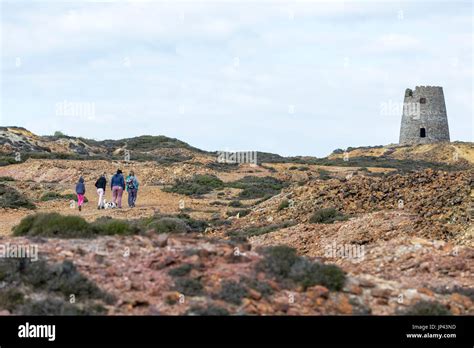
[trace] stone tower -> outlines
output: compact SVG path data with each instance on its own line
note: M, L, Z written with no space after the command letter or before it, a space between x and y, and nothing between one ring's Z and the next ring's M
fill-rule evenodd
M449 142L450 140L448 123L444 96L442 87L432 86L417 86L414 91L410 89L406 89L405 93L399 141L400 144L423 144L441 142Z

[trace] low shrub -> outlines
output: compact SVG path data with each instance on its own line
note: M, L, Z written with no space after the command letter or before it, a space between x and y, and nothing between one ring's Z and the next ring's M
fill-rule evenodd
M176 215L176 218L180 219L187 224L187 225L190 229L191 232L204 232L204 231L209 225L206 221L200 220L195 219L184 213L179 213L181 214Z
M161 165L171 165L171 164L183 162L191 160L194 157L180 154L173 154L175 155L164 156L160 156L159 155L155 162Z
M209 316L226 316L230 314L226 309L215 305L209 305L206 307L198 306L194 306L189 309L185 314L186 315Z
M229 237L243 236L241 237L249 237L261 235L276 231L280 229L289 227L294 225L296 223L293 221L285 221L285 222L273 224L265 226L260 226L250 227L245 229L231 230L226 233Z
M251 199L262 198L268 196L273 196L280 193L281 189L287 186L286 183L278 179L269 176L263 177L247 176L241 179L227 184L230 187L242 189L242 190L239 194L239 198L244 199Z
M446 315L450 315L452 314L446 307L441 304L437 302L425 301L419 301L404 312L405 315L425 316Z
M349 218L338 211L334 208L324 208L314 212L314 213L310 218L309 222L312 223L321 223L328 224L332 223L336 221L344 221L348 219Z
M71 261L66 260L61 263L51 264L41 259L34 262L26 258L17 259L0 259L0 277L3 287L0 291L0 309L6 309L15 314L30 315L100 314L106 310L100 303L114 304L114 297L104 292L94 283L79 272ZM72 293L77 299L76 304L70 304L68 301ZM46 300L36 300L36 298L47 296Z
M58 292L68 298L73 293L78 300L92 298L110 300L110 297L100 290L95 283L90 281L77 270L74 264L70 261L66 260L61 263L51 265L40 259L39 261L27 263L20 271L20 277L23 283L30 285L36 289L41 289L50 292Z
M185 276L189 274L193 268L193 265L191 264L183 264L179 266L172 269L168 272L169 275L173 277L181 277Z
M0 309L5 309L13 313L14 309L25 302L24 294L16 289L12 288L13 289L4 289L0 290Z
M263 251L264 257L257 265L257 269L266 273L279 279L284 279L288 278L292 267L299 259L295 249L284 245L280 245L267 248Z
M89 224L82 217L76 216L63 216L57 213L37 213L39 214L29 215L22 219L19 224L13 228L13 234L16 236L20 236L24 235L31 236L54 237L73 238L81 238L90 236L94 234Z
M457 285L452 286L454 287L444 287L444 286L432 288L432 289L435 293L442 294L452 294L457 293L462 295L468 297L474 302L474 289L472 288L464 287Z
M41 196L40 201L62 200L73 200L77 202L77 195L72 193L66 194L60 194L56 192L47 192ZM84 202L88 202L88 201L87 197L84 197Z
M328 289L337 291L341 290L345 282L345 274L340 268L335 265L327 265L311 261L306 258L297 255L296 250L287 246L275 246L264 249L264 257L257 265L257 270L268 274L283 282L289 282L298 284L306 288L318 284L327 287Z
M273 288L266 282L255 279L254 278L242 277L240 281L244 284L249 288L253 289L260 293L263 297L267 297L273 294L274 292Z
M15 158L14 156L0 156L0 167L3 166L12 165L10 164L15 164L19 163Z
M331 176L329 171L325 170L320 168L319 170L318 168L319 179L323 180L327 180L331 179Z
M21 220L19 224L12 229L15 236L36 236L58 238L92 238L101 235L125 235L134 234L140 232L139 228L132 223L125 220L113 219L109 217L102 217L91 223L79 216L65 215L61 215L57 213L39 213L26 216Z
M243 217L249 214L252 210L250 209L238 209L240 210L226 211L226 214L229 218L231 216L235 216L239 215L239 217Z
M178 278L175 282L175 290L187 296L198 296L203 294L204 289L199 278Z
M0 184L0 208L18 208L35 209L36 207L28 198L19 192L15 189L4 184Z
M48 298L43 300L27 302L19 308L20 315L33 316L55 315L53 316L64 315L74 316L81 315L101 315L105 314L106 310L102 305L91 305L79 307L61 299Z
M196 195L200 195L208 193L216 189L224 188L224 183L217 177L213 175L195 175L190 179L184 180L178 179L173 186L169 188L165 188L164 191L169 192L187 195L189 196Z
M302 258L292 266L289 277L291 279L305 288L307 288L316 285L322 285L331 290L337 291L341 290L345 282L345 273L340 268L335 265L328 265L320 263L314 263L307 259Z
M148 228L152 228L156 233L185 233L189 231L189 227L185 222L178 218L170 217L163 217L148 225Z
M277 209L279 211L280 211L289 207L289 200L287 199L285 199L281 201Z
M217 295L218 298L227 302L237 305L241 304L243 298L247 296L248 292L246 288L242 285L234 281L224 281L221 286L221 290Z
M237 207L242 207L242 205L243 205L241 201L237 200L233 200L227 205L230 207L234 207L239 208Z
M135 234L139 232L139 228L125 220L114 219L110 217L101 217L95 221L91 224L92 228L96 234L101 235L128 235Z

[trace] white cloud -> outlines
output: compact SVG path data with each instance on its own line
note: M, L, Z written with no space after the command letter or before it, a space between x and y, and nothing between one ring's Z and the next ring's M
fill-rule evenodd
M9 100L2 109L11 121L35 127L44 132L59 121L48 113L59 100L75 100L95 103L97 116L93 123L64 124L61 128L73 134L101 138L137 135L141 132L166 134L190 141L194 145L217 149L226 146L245 149L261 146L283 153L314 154L323 155L342 144L355 145L397 141L398 118L381 118L379 112L380 102L401 99L404 89L419 84L445 85L449 112L455 113L457 122L466 123L472 110L463 96L472 89L472 17L459 3L439 2L432 6L423 1L392 3L370 1L282 2L272 1L214 2L155 2L68 3L38 2L34 7L3 4L2 25L3 33L2 52L4 97ZM132 116L136 122L133 128L120 124L113 128L103 126L107 118L126 119ZM452 139L467 139L467 130L454 125ZM14 66L14 57L22 57L23 64L20 69ZM377 134L368 131L374 124L385 131ZM399 8L404 8L404 20L397 19ZM295 105L295 114L288 115L288 105ZM179 114L179 105L184 106L185 114ZM451 99L449 89L457 96Z

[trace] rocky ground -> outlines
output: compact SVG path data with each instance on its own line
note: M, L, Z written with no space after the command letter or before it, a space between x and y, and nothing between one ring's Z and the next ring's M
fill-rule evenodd
M30 159L0 167L0 185L25 197L36 206L35 210L8 207L0 208L0 245L37 245L41 259L46 263L42 272L21 263L0 262L0 308L2 314L34 313L67 314L245 314L255 315L404 314L419 303L435 303L455 315L474 314L474 249L472 220L474 216L474 183L471 162L472 144L454 143L443 146L406 148L378 147L351 150L352 155L407 157L414 159L424 153L449 165L449 154L457 150L467 169L445 170L433 168L409 172L391 167L363 167L347 164L341 166L293 163L265 163L258 165L221 166L216 164L214 155L195 151L191 148L160 151L187 160L164 164L149 161L41 159ZM104 216L125 221L137 221L161 214L175 215L184 212L208 226L200 232L176 233L158 233L148 229L133 235L107 235L80 239L13 236L11 231L24 217L53 212L66 216L80 216L90 223ZM344 284L339 288L326 280L321 284L292 283L261 267L267 248L280 245L293 247L299 256L321 265L338 265L346 274ZM175 182L192 178L196 174L213 175L228 184L246 177L272 177L286 184L282 191L268 199L240 197L241 189L226 185L204 194L191 196L167 191ZM100 173L112 173L119 167L126 172L133 168L141 182L137 207L111 210L96 210L93 184ZM74 183L81 174L86 180L88 202L80 213L68 199L41 200L46 192L62 195L73 193ZM48 146L50 139L32 137L22 131L31 149ZM332 209L336 214L336 222L318 221L313 218L322 209ZM90 151L107 152L103 145L86 142ZM3 147L15 147L15 135L9 133ZM35 280L30 274L47 273L51 279ZM73 305L66 303L70 295L77 293L77 300ZM109 189L105 198L111 199ZM56 138L55 144L65 140Z

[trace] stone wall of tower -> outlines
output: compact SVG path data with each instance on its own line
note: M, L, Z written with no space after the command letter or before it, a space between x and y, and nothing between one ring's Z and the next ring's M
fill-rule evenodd
M402 144L421 144L441 142L450 142L448 122L443 90L442 87L428 86L417 86L415 90L407 89L405 93L399 143ZM425 136L421 137L423 127Z

